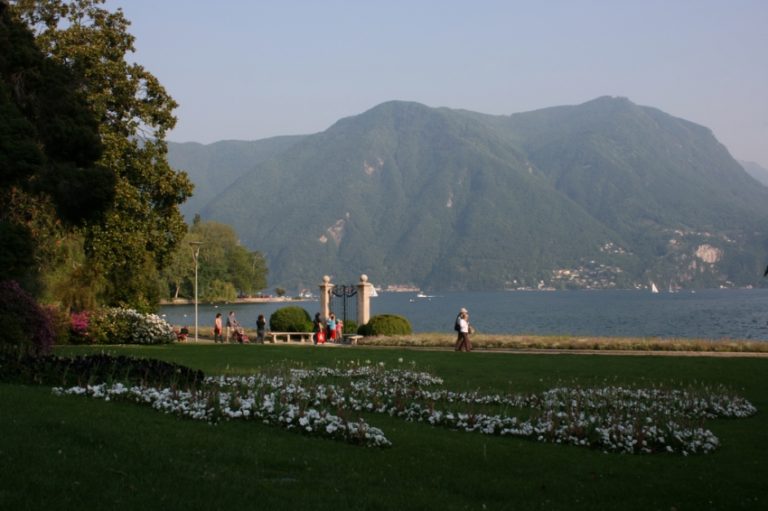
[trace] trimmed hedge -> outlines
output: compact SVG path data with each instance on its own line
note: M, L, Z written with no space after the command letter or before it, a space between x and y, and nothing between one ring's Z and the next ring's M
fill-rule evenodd
M412 334L412 328L410 322L404 317L397 315L384 314L372 317L369 322L363 325L358 328L358 334L365 336L387 336L408 335Z
M120 382L129 385L142 385L160 387L172 386L184 389L199 385L206 375L201 371L177 364L160 360L98 354L70 358L51 355L42 355L36 356L24 355L8 350L0 350L0 382L7 383L58 385L65 386Z
M269 323L271 331L284 332L311 332L313 327L311 318L308 312L303 308L295 306L288 306L277 310L270 316Z

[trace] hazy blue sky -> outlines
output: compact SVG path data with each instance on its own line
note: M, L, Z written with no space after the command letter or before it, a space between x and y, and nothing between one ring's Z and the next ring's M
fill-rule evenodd
M494 114L507 114L558 105L581 103L602 95L625 96L637 104L657 107L671 114L710 127L736 158L755 161L768 168L768 0L605 0L601 1L383 0L332 1L254 0L108 0L108 8L122 6L137 38L135 59L159 78L179 104L177 126L168 139L207 143L224 139L252 140L279 135L321 132L342 117L358 114L384 101L398 99Z

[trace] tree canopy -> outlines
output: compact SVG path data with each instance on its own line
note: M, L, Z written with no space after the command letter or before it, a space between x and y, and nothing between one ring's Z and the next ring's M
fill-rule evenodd
M98 123L88 105L87 98L81 93L79 80L72 70L39 50L29 29L17 20L13 19L7 3L0 0L0 148L0 235L3 241L0 247L0 280L17 279L30 291L39 292L42 285L40 276L54 264L67 230L102 218L114 197L115 176L112 170L99 164L103 149L98 132Z
M184 240L171 256L170 263L163 271L164 284L170 298L192 298L194 294L194 263L192 242L201 243L198 262L198 298L203 301L232 301L239 295L251 295L267 287L267 269L265 259L259 251L250 252L240 244L235 232L230 226L214 222L202 222L197 216Z
M52 148L62 148L65 156L80 164L95 159L98 175L108 185L108 175L113 179L112 187L101 186L114 192L97 194L94 200L108 198L108 206L102 216L85 218L80 231L86 256L87 272L95 286L99 282L101 301L111 305L129 305L140 308L152 308L159 300L161 292L157 284L160 270L166 265L185 234L186 228L178 207L191 194L192 186L185 173L173 170L168 164L165 135L175 124L174 109L177 105L155 77L140 65L128 62L125 57L134 51L134 37L128 32L129 22L120 10L110 12L101 7L105 0L16 0L11 5L11 12L34 33L34 41L45 60L72 78L74 89L81 92L90 122L73 122L70 130L62 129L65 135L91 143L69 144L65 137ZM60 176L67 176L66 185L54 189L62 195L79 200L56 202L60 214L64 215L89 208L82 200L81 191L92 185L69 179L73 169L58 165L55 169ZM34 143L17 146L15 160L24 164L35 161ZM27 134L31 128L19 123L15 130ZM0 109L5 99L0 94ZM48 132L38 131L39 138Z

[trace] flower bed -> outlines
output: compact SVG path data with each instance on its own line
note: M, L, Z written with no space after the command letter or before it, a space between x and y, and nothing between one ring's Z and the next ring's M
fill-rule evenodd
M257 420L307 434L330 437L364 445L382 447L392 445L384 433L361 418L347 420L339 415L367 413L380 413L408 420L475 433L529 438L538 441L587 446L609 452L638 453L673 452L685 455L711 452L719 446L719 439L702 425L704 420L721 417L742 418L757 413L752 403L721 388L679 389L625 387L609 385L598 388L564 386L537 393L506 394L458 393L439 388L443 380L429 373L403 369L389 369L369 363L342 368L291 369L245 377L208 377L199 388L187 391L118 384L53 389L56 394L74 394L106 399L124 399L150 405L160 411L211 422L222 420ZM475 413L478 408L522 411L520 416L501 413ZM338 411L338 415L328 413L329 409Z

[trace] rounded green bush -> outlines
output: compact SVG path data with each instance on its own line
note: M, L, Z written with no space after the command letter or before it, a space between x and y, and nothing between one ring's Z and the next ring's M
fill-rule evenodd
M372 317L369 322L363 325L358 328L358 334L366 336L383 336L410 335L413 331L410 323L406 318L396 315L384 314Z
M269 323L271 331L284 332L312 332L312 321L308 312L301 307L293 306L288 306L277 310L270 316Z

